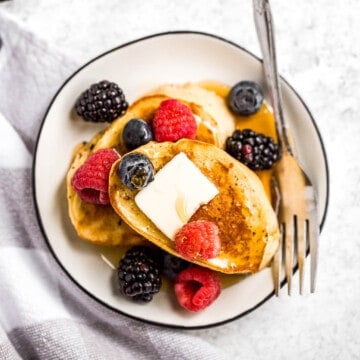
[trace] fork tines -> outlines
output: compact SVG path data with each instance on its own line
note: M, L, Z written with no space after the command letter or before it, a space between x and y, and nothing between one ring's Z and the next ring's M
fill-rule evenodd
M310 254L310 292L314 293L318 258L318 227L316 221L312 219L301 219L298 215L293 215L292 219L285 222L289 225L285 227L285 223L280 223L280 243L279 248L274 257L272 265L275 293L278 297L280 291L282 275L281 269L284 268L285 276L287 284L288 295L291 295L292 287L292 280L293 274L298 268L299 274L299 293L304 294L304 285L305 263L307 252L308 250Z

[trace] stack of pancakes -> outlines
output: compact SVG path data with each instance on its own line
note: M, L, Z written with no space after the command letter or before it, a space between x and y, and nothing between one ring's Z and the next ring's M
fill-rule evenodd
M122 155L128 151L122 141L122 132L126 123L133 118L140 118L150 123L155 112L163 100L174 97L189 107L197 119L198 125L196 140L183 139L176 142L164 142L160 143L153 141L134 150L148 156L153 164L156 172L160 169L178 153L183 152L219 190L219 194L207 204L201 206L193 215L190 220L204 219L212 221L218 226L222 244L220 253L216 258L204 261L196 261L197 264L225 273L254 273L268 265L278 246L279 240L279 231L276 216L259 177L252 171L229 155L223 150L226 139L236 127L236 118L229 112L224 98L198 84L188 83L176 85L164 85L146 94L131 105L126 114L114 121L103 131L97 134L88 142L80 144L75 150L67 176L68 203L70 219L79 236L85 240L102 245L118 245L129 246L149 241L174 255L178 256L173 241L165 236L137 206L134 199L137 192L128 189L121 182L116 173L117 161L112 167L109 180L109 193L111 204L107 206L90 204L82 201L72 188L71 179L76 170L83 164L91 153L101 148L114 148Z

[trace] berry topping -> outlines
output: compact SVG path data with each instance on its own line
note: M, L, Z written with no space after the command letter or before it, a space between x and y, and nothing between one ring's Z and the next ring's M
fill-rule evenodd
M176 141L182 138L194 139L196 134L197 126L195 118L190 109L185 105L175 99L163 100L155 113L152 126L153 128L155 140L160 142L165 141Z
M167 277L170 281L175 281L177 274L181 271L189 267L190 263L178 257L172 255L168 253L165 253L163 257L163 275Z
M121 293L135 301L144 302L150 302L152 299L154 294L158 293L162 284L157 252L149 247L140 245L141 246L135 246L129 249L120 261L117 272Z
M79 97L76 102L75 107L77 114L82 117L85 121L96 122L111 122L120 115L124 114L128 107L128 103L125 99L125 96L121 88L115 83L104 80L91 85L89 89L85 90Z
M259 110L262 104L264 96L261 87L257 83L250 81L241 81L232 87L229 94L227 99L228 105L232 112L238 115L249 115L253 114Z
M148 184L154 180L154 169L152 164L149 158L143 154L137 153L129 153L122 157L118 167L117 173L120 179L125 186L132 190L141 189L148 185Z
M181 306L190 311L196 312L204 309L214 302L221 292L221 283L217 275L212 270L196 266L190 266L190 267L180 272L177 276L174 287L175 293L178 301Z
M122 135L123 141L128 150L132 150L153 140L152 130L150 126L143 120L134 118L129 121L124 127Z
M121 157L114 149L100 149L89 156L84 164L76 170L71 180L72 187L82 200L89 203L106 205L110 202L108 193L109 177L110 170L113 163Z
M176 251L182 256L190 260L204 260L216 257L219 254L221 245L220 239L218 234L219 230L216 224L206 220L196 220L198 221L193 221L186 224L175 234L175 243Z
M279 147L271 138L256 132L250 129L246 129L244 130L235 130L230 138L228 136L226 143L226 151L235 158L253 170L259 170L270 169L273 165L280 157L280 151Z

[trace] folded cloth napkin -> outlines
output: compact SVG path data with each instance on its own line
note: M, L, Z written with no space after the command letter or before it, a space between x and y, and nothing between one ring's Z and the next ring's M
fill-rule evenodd
M0 35L2 45L0 51L0 258L0 359L7 359L138 359L217 359L228 358L221 350L190 331L170 329L146 324L115 313L95 302L74 285L61 270L50 254L38 225L32 197L31 168L37 134L43 117L53 95L63 82L78 66L77 62L62 55L58 49L53 48L39 39L7 14L0 11Z

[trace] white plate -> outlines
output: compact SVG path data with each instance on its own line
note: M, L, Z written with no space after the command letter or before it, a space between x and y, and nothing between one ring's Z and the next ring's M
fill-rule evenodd
M197 328L218 325L239 317L256 308L273 295L273 286L270 271L265 270L225 288L216 302L202 312L194 314L181 309L177 304L172 292L164 290L157 294L151 303L144 305L135 304L116 294L112 285L114 272L101 258L94 246L78 239L68 218L66 197L65 178L73 148L82 140L88 140L98 130L100 125L86 123L75 119L72 110L75 100L80 93L92 83L105 79L119 83L130 103L146 91L162 83L210 80L215 80L231 85L242 79L254 80L263 85L262 66L260 60L240 47L226 40L208 34L189 32L172 32L150 36L127 44L99 56L81 68L67 80L55 96L46 114L39 134L33 168L34 194L39 222L47 242L54 256L67 275L87 294L106 306L119 313L148 322L175 327ZM321 224L324 222L328 199L328 177L326 157L320 136L312 116L301 99L286 82L282 81L285 115L289 122L303 165L318 192Z

